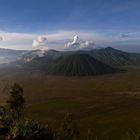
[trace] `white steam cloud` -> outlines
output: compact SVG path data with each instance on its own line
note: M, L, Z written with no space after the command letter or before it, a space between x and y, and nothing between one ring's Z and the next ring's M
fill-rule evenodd
M75 50L78 49L93 49L95 45L93 41L88 41L80 42L80 40L78 36L76 36L78 35L74 36L73 41L69 42L66 44L64 46L65 49Z
M82 49L94 49L94 48L95 45L93 41L86 41L82 43L81 42L80 47Z
M46 47L46 42L47 38L42 36L38 36L35 40L34 39L32 45L33 49L42 49L42 46L43 48Z
M0 37L0 41L4 40L3 39L3 37Z
M73 41L69 42L67 44L66 43L64 47L67 49L79 49L80 45L79 41L79 37L76 35L75 37L74 35Z
M47 43L46 42L47 38L43 36L38 36L37 38L33 40L32 47L32 48L36 50L33 54L31 59L30 60L30 61L37 56L39 57L43 57L44 56L46 51L48 50Z

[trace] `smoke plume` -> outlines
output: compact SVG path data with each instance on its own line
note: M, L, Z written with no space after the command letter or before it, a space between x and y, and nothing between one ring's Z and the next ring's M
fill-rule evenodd
M78 36L77 35L75 36L74 37L72 41L67 43L68 44L65 44L64 48L70 50L84 49L93 49L95 45L93 41L88 41L80 42L80 40Z

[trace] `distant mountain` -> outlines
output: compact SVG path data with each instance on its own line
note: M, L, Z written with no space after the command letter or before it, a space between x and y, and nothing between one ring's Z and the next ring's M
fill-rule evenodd
M23 54L29 51L25 50L16 50L10 49L0 48L0 56L18 56Z
M116 66L132 65L135 65L140 64L140 54L136 53L130 53L118 50L111 47L107 47L107 48L98 49L90 51L89 51L86 53L92 56L102 62L109 65Z
M60 57L61 56L66 56L72 54L76 53L75 52L83 54L87 54L104 63L109 65L116 66L136 65L140 64L140 54L136 53L130 53L115 49L111 47L107 47L105 48L89 50L70 51L62 51L50 50L45 52L42 57L44 57L44 60L48 61L49 60L54 60ZM23 57L25 61L29 61L35 58L35 59L39 57L40 57L41 54L37 53L37 51L32 51L28 53L25 53L24 57Z
M61 52L54 50L45 51L37 50L33 50L35 51L30 51L21 56L19 60L15 62L16 63L12 65L16 65L15 64L17 65L25 68L37 70L42 70L46 69L47 66L55 60L61 56L62 56Z
M12 62L17 60L18 58L19 57L23 55L25 53L29 51L23 50L16 50L8 49L0 48L0 64L2 64Z
M130 65L136 65L140 64L140 54L136 53L131 53L125 52L115 49L111 47L106 47L108 48L105 48L89 50L69 51L61 51L51 50L45 51L37 50L31 51L24 53L16 63L16 65L19 65L30 69L47 71L47 69L49 73L55 73L54 69L56 69L59 74L60 68L61 67L56 67L62 65L62 68L63 66L65 70L67 66L66 63L70 64L66 61L72 61L71 55L73 55L77 58L75 58L76 63L73 63L73 65L77 65L78 68L82 67L78 64L81 64L81 62L85 62L85 58L83 61L84 55L83 57L77 56L77 57L74 55L77 54L85 54L89 55L94 59L99 62L99 61L105 64L115 67ZM78 63L79 58L83 59ZM64 64L63 64L65 62L65 67ZM72 65L68 65L70 66ZM82 73L81 71L80 73ZM78 72L78 69L77 70Z
M101 62L95 59L91 56L90 56L86 54L76 53L74 54L63 56L59 58L48 66L46 70L46 71L48 74L57 75L75 76L82 76L95 75L102 74L113 73L117 71L117 69L111 67L111 66L104 64Z
M16 62L11 64L14 68L14 65L22 67L27 68L38 70L42 70L44 71L52 64L60 59L65 58L66 60L67 56L69 56L73 54L86 54L92 56L92 58L101 62L108 65L115 67L131 65L139 65L140 63L140 54L136 53L130 53L118 50L111 47L108 47L104 48L90 50L86 50L70 51L60 51L52 50L44 51L40 50L24 51L10 50L0 49L1 50L0 54L2 53L2 51L6 53L5 54L4 58L9 59L7 60L13 62L13 61L18 59L18 61L14 61ZM1 64L1 56L3 59L3 57L4 56L0 55L0 62ZM7 55L6 57L6 54L9 54L9 56ZM11 53L11 57L10 55ZM4 61L5 63L5 60ZM62 63L62 60L61 61Z
M60 51L52 50L45 51L41 50L35 50L31 51L27 52L29 53L25 53L25 54L21 56L21 59L25 61L23 62L30 62L30 61L38 59L43 58L42 60L46 60L47 62L47 59L52 59L52 60L56 59L62 55L62 53Z

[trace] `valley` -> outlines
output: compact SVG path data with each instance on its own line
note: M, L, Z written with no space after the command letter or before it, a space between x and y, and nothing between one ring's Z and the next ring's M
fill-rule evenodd
M14 81L18 82L22 86L24 90L24 94L26 101L26 117L37 120L49 123L56 130L65 115L68 112L73 113L74 117L78 124L81 134L82 138L85 139L88 129L92 131L94 135L100 137L98 138L102 140L108 139L107 137L113 138L114 140L121 139L122 136L127 135L130 128L137 132L140 128L140 83L139 85L140 77L140 66L128 66L122 68L128 70L122 73L110 74L94 76L78 77L54 76L48 75L44 72L36 71L12 70L9 69L4 71L0 71L0 79L2 87L7 83L8 86ZM1 90L0 95L6 99L6 94ZM4 102L3 98L0 98L2 102Z

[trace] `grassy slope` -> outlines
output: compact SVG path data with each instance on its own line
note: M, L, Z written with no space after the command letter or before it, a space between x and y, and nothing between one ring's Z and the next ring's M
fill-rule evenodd
M48 76L39 72L10 71L0 72L1 83L7 79L11 82L12 81L16 81L20 83L24 87L27 106L26 112L28 117L33 118L39 120L50 122L53 126L57 126L58 123L62 118L66 112L72 112L75 116L80 127L81 131L84 131L83 136L89 127L99 139L119 140L121 136L119 135L127 135L127 131L129 131L129 128L139 129L140 127L140 78L140 67L134 68L129 68L129 71L125 73L105 75L101 76L85 77L77 78L79 77L70 77ZM1 96L5 94L1 94Z
M96 75L108 73L113 73L117 71L117 69L111 67L111 66L104 64L101 62L95 59L89 55L85 54L80 54L76 53L65 57L59 58L57 62L56 62L51 66L47 68L49 69L45 70L49 72L48 73L56 75L65 75L69 76L69 75L73 76L84 75Z

